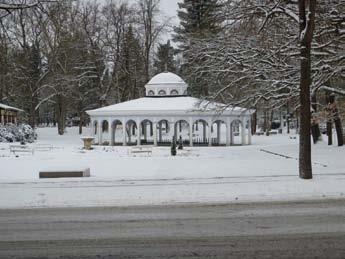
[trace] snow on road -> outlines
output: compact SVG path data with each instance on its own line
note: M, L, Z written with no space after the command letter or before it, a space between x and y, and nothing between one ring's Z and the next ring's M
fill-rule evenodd
M128 154L130 147L97 147L91 151L81 150L82 144L75 128L68 128L68 134L58 137L54 128L38 128L38 144L50 143L55 147L50 151L38 151L33 155L22 154L17 157L9 153L8 144L0 144L0 208L35 207L92 206L118 206L168 204L177 203L204 202L204 203L279 200L338 198L344 197L345 190L344 147L328 146L324 142L313 147L314 179L309 181L298 179L298 141L286 135L267 136L257 136L253 138L253 146L217 147L187 147L175 157L170 157L170 147L154 147L152 157L140 156L134 157ZM91 167L91 178L39 179L38 172L42 169L49 169L59 167L86 167ZM289 156L291 160L261 151L262 149Z

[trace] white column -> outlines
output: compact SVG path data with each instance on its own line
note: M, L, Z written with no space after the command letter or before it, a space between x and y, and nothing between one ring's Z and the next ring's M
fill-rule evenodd
M171 135L170 133L170 139L171 141L174 136L175 138L175 142L176 140L176 134L177 136L175 126L175 122L174 120L172 121L168 121L170 128Z
M193 118L190 118L189 121L189 135L190 147L194 146L193 145Z
M128 122L124 119L122 120L122 124L123 130L122 128L123 132L123 146L126 146L127 145L126 140L126 133L127 135L126 130L126 122Z
M217 139L219 145L221 141L221 126L222 124L219 120L217 123Z
M159 140L161 143L162 139L162 122L161 120L158 124L159 130Z
M230 146L230 121L228 117L225 122L226 124L226 146Z
M155 121L152 122L153 132L153 138L154 146L157 146L157 122Z
M233 129L232 124L233 120L230 120L229 123L230 139L230 145L233 145L234 143Z
M212 119L208 119L208 142L209 140L208 146L212 146L212 142L211 139L212 141L211 137L212 137L211 133Z
M206 134L207 136L206 131L207 122L206 121L202 121L203 129L203 142L206 142L206 136L207 138ZM211 133L211 129L209 124L209 130Z
M111 121L113 120L110 118L108 118L108 126L109 142L109 146L113 146L114 144L114 137L112 133L113 133Z
M103 144L102 137L103 132L102 131L102 120L98 120L98 125L97 123L98 127L98 144L101 145Z
M245 120L242 119L241 122L242 122L241 133L241 139L242 145L245 145L246 144L246 140L245 139L246 135L245 133L246 129L245 125L246 127L245 123L246 124Z
M251 127L251 117L249 117L248 128L248 143L246 144L251 145L252 134L251 130L252 132Z
M141 140L140 142L141 136L141 128L140 121L138 118L136 122L137 126L137 145L140 146L141 144Z

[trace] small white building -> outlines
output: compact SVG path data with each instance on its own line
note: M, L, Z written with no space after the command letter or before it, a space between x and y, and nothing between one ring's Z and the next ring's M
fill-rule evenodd
M173 138L183 141L185 145L196 146L223 146L251 144L251 115L254 111L238 107L230 107L220 103L214 103L188 96L188 85L178 76L169 72L164 72L153 77L146 85L146 97L141 98L93 110L87 111L91 118L92 134L95 135L96 142L101 145L105 144L112 145L169 145Z

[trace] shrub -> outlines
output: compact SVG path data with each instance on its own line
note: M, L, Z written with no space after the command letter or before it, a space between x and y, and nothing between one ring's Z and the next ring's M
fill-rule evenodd
M8 124L4 126L0 124L0 142L27 142L31 143L35 141L37 139L37 135L30 125L24 124L18 126L13 124Z

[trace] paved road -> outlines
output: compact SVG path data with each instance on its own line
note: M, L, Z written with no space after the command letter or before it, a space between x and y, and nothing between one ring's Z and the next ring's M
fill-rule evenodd
M92 208L0 210L0 258L164 258L321 258L345 258L345 200L307 202L215 205L190 205L155 207L112 208Z

